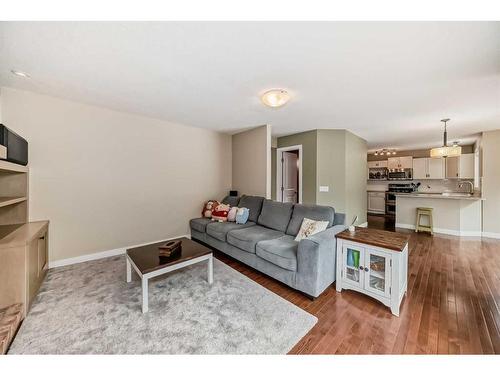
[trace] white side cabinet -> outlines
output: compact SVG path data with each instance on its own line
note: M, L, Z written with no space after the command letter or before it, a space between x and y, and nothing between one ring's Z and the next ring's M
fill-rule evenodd
M365 228L356 228L355 234L351 234L347 231L337 235L337 256L336 289L339 293L344 289L351 289L367 295L390 307L392 314L399 316L400 304L407 290L408 268L408 243L399 234L395 233ZM394 247L395 242L400 244L395 247L401 246L400 251L370 244L359 242L363 238L369 238L363 242L373 242L371 238L379 236L381 246L384 241ZM391 240L391 236L399 238L395 241ZM353 238L351 239L339 238L343 236Z

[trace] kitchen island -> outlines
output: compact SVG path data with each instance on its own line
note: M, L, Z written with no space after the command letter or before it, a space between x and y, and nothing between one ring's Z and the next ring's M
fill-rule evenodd
M396 227L411 229L415 229L416 221L416 211L417 207L429 207L433 208L433 212L434 232L452 235L467 236L481 236L482 225L481 220L482 197L478 194L469 195L461 193L426 193L417 192L413 193L396 193Z

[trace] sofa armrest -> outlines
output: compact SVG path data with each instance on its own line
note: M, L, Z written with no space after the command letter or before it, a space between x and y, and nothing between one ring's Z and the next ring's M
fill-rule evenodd
M346 229L345 225L336 225L324 231L311 236L299 242L297 253L297 267L296 284L298 289L314 297L318 296L331 284L335 281L336 273L336 234Z

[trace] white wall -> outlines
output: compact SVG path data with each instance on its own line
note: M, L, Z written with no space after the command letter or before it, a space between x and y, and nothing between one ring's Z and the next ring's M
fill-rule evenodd
M199 215L203 201L212 198L221 199L231 187L231 136L211 131L133 115L3 87L0 97L3 123L26 138L29 142L30 190L30 220L50 219L50 260L54 261L171 237L188 234L188 219Z
M264 125L253 129L232 135L232 189L238 191L240 195L256 195L271 198L271 134L269 125Z

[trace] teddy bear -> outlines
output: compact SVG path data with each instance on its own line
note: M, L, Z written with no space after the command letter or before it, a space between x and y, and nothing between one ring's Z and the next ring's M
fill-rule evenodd
M212 218L212 212L219 204L219 202L215 200L208 200L204 205L202 212L202 217L208 218Z
M230 206L226 204L219 204L212 212L212 220L217 220L215 221L223 222L227 221L228 214L230 209Z

